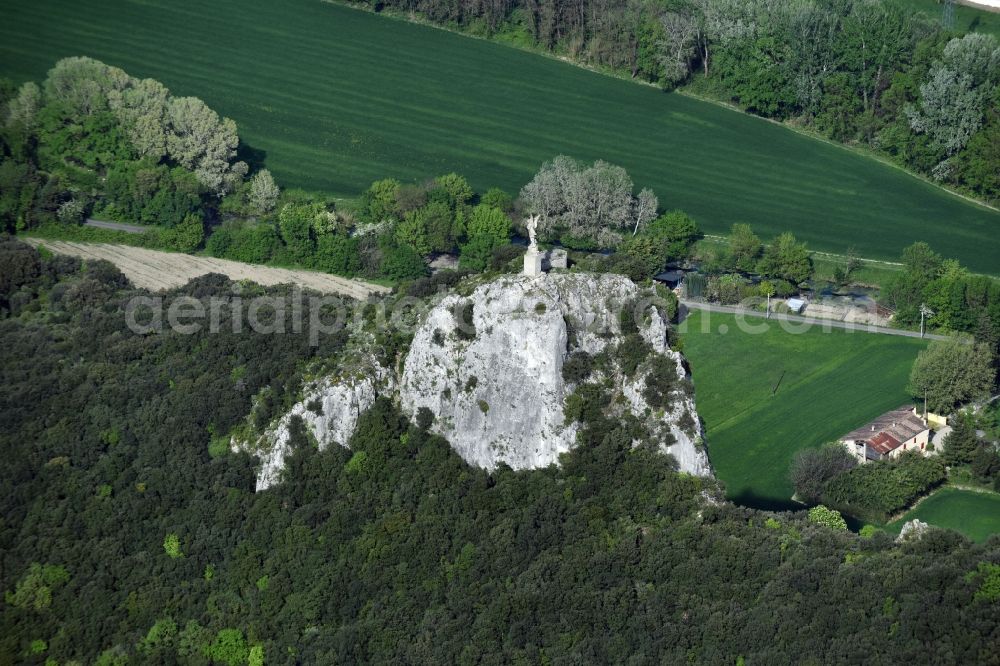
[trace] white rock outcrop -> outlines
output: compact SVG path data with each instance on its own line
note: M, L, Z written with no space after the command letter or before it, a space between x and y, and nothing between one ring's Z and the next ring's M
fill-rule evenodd
M301 417L306 429L321 450L332 444L346 446L356 426L358 419L375 401L378 395L392 391L395 384L393 374L372 358L367 358L358 364L352 364L351 371L329 376L310 384L305 390L303 399L296 404L271 427L252 445L233 443L238 448L246 448L258 454L262 463L255 482L257 492L266 489L279 480L286 456L291 452L289 426L293 417Z
M427 407L435 416L434 430L448 439L455 450L470 464L492 469L502 462L515 469L544 467L555 462L576 443L577 423L566 425L562 406L574 387L566 384L562 372L564 361L576 350L595 355L622 342L619 314L623 308L635 308L640 314L639 331L657 354L665 355L675 362L679 379L687 377L682 355L667 348L667 324L644 297L652 297L622 275L548 274L535 277L507 276L480 286L468 297L448 295L432 311L416 333L400 380L399 397L403 409L411 414ZM675 456L682 471L703 476L712 474L701 440L701 427L691 399L679 392L670 409L659 415L647 405L642 395L645 378L642 373L632 382L620 387L632 414L644 420L665 451ZM468 312L470 303L472 326L464 335L456 313Z
M400 377L363 352L345 361L340 372L308 384L302 399L254 442L234 442L232 446L255 452L262 460L255 488L262 491L278 481L290 448L290 422L298 415L320 449L335 443L346 447L360 417L380 395L395 395L404 411L415 417L421 408L428 408L435 417L432 429L446 438L467 463L490 469L504 463L517 470L549 466L575 445L579 423L566 423L563 406L576 387L563 379L563 363L576 351L596 356L607 350L615 351L624 339L619 318L624 309L638 323L638 332L652 350L631 379L624 379L617 368L596 380L612 380L618 399L606 408L611 416L631 413L643 423L650 439L676 458L681 471L701 476L713 475L702 441L702 429L690 391L676 389L669 396L667 409L652 409L644 395L653 357L673 363L680 387L687 384L687 369L682 355L667 346L668 325L654 305L653 293L616 274L557 273L534 276L506 276L478 286L470 296L448 294L429 312L415 334ZM471 327L460 324L461 317L471 315Z

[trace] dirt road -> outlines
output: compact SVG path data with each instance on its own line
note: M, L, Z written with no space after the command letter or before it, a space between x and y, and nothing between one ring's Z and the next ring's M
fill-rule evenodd
M221 273L234 280L249 280L262 285L271 285L292 283L318 292L339 294L363 300L370 295L388 293L390 289L380 285L313 271L262 266L215 258L159 251L122 245L62 241L25 237L18 239L34 246L42 245L50 251L87 259L105 259L116 265L135 286L153 291L168 289L183 285L193 278L210 273Z

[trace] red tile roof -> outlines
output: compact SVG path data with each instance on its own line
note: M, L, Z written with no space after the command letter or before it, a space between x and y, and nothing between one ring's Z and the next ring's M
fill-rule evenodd
M879 432L873 437L867 440L871 448L881 455L885 455L902 445L902 442L886 432Z

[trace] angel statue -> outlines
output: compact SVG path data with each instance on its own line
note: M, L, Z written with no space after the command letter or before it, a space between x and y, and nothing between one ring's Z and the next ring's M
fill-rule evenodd
M539 220L539 216L535 215L528 217L525 224L529 235L529 251L533 252L537 252L538 250L536 239L537 228Z

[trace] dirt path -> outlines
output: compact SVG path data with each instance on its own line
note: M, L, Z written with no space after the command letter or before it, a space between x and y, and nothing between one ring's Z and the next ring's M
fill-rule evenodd
M43 246L50 251L87 259L105 259L116 265L136 287L155 291L178 287L196 277L210 273L221 273L234 280L249 280L265 286L291 283L323 293L336 293L362 300L373 294L389 293L390 289L380 285L313 271L262 266L215 258L159 251L129 246L98 243L87 243L20 237L22 241L35 246Z

